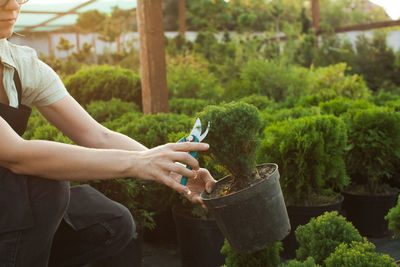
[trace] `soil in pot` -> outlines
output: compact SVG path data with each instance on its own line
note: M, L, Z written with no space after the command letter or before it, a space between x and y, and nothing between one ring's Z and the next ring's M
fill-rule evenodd
M290 231L290 225L279 181L278 165L270 163L257 166L257 171L253 175L258 177L246 188L233 193L230 187L232 184L232 177L228 176L218 181L212 193L203 192L201 196L205 204L215 219L222 233L227 239L234 250L240 253L251 253L265 248L269 243L282 240Z
M215 220L210 218L204 219L196 218L190 215L190 210L186 210L178 206L173 206L173 217L175 221L178 243L180 251L182 266L185 267L218 267L223 265L226 257L220 253L221 248L224 242L224 237L218 227Z

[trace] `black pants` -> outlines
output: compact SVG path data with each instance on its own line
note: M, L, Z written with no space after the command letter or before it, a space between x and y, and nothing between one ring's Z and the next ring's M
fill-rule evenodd
M132 240L135 230L135 224L129 211L120 204L106 198L92 188L82 186L78 188L77 193L73 194L68 182L61 182L33 177L25 177L25 185L29 194L31 225L26 225L21 229L0 231L0 267L12 267L79 266L117 255L123 251ZM0 194L9 195L10 191L3 185L8 177L3 177L3 184L0 184ZM7 207L19 199L5 199L0 196L0 207L5 207L4 201L9 201ZM7 216L7 214L0 210L1 216ZM15 210L14 212L27 212L24 210ZM12 179L23 179L19 176ZM89 194L82 194L88 190ZM96 211L100 211L98 217ZM70 204L74 207L72 211ZM11 214L10 209L6 211ZM22 224L19 221L16 225ZM73 221L77 221L76 226ZM111 212L102 212L107 210Z

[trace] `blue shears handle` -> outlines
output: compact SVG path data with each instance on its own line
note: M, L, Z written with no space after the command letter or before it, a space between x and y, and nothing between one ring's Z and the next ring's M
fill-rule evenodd
M182 177L180 183L181 184L186 186L188 179L187 177L183 176ZM197 157L198 151L192 151L188 153L197 160ZM186 142L188 138L184 137L178 141L178 143L182 142ZM193 135L192 134L193 140L189 141L192 142L198 142L198 139ZM192 170L192 168L188 165L186 165L186 168L190 170Z

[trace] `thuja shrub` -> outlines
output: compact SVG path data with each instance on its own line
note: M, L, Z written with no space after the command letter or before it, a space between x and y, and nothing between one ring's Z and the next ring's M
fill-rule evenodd
M335 267L339 266L344 267L356 267L377 266L398 267L394 260L388 255L375 252L375 246L369 242L365 239L363 242L355 241L349 244L343 243L338 246L335 250L324 262L327 267Z
M312 257L308 257L305 261L291 260L286 263L279 265L279 267L321 267L321 265L315 263L314 259Z
M189 116L193 116L197 113L201 111L207 106L211 104L215 104L213 100L211 99L186 98L173 98L169 100L169 109L171 113L182 114Z
M210 152L216 161L228 170L233 179L233 183L232 187L244 187L249 184L251 178L251 174L255 168L256 164L256 151L258 144L258 138L261 122L257 108L251 105L241 102L232 102L223 104L216 106L208 106L198 115L203 123L210 122L211 126L207 137L207 141L210 145Z
M275 106L276 105L275 101L274 101L270 99L266 96L254 94L247 96L239 99L238 101L244 102L255 106L256 107L260 110L264 110L264 109L269 107L271 108Z
M297 106L299 107L287 108L282 108L278 109L274 108L267 108L263 110L260 112L260 116L262 121L265 126L269 125L273 123L283 121L297 119L303 117L318 115L321 113L319 107L307 107Z
M355 183L366 186L366 190L370 193L378 193L385 178L391 178L396 171L396 167L399 161L400 149L400 113L396 112L388 108L380 107L373 107L375 108L351 110L342 116L346 122L348 129L348 146L346 154L346 166L349 175Z
M101 100L106 101L114 98L118 98L124 101L137 103L136 104L141 107L141 82L140 75L135 73L130 70L112 66L105 65L99 66L94 65L89 67L84 67L74 74L66 78L65 83L66 88L69 90L70 94L82 104L86 105L95 100Z
M278 266L280 262L280 258L279 254L282 249L282 242L274 242L269 244L265 249L252 253L246 254L242 254L237 252L233 250L229 244L229 242L225 239L223 247L221 249L222 254L226 255L225 262L224 266L229 267L244 267L242 266L251 267L257 267L261 266L266 267L273 267Z
M345 186L350 182L345 170L344 157L347 137L345 124L341 119L331 115L318 115L280 122L268 126L264 131L265 136L259 149L257 155L257 162L276 162L280 168L281 175L280 182L287 204L308 205L321 204L322 196L333 197Z
M138 105L132 102L125 102L120 99L116 98L112 98L111 100L107 101L103 101L101 100L97 101L93 101L87 105L86 109L89 114L97 121L101 123L108 121L111 121L122 116L124 114L128 112L140 112L140 109Z
M347 112L348 110L353 109L365 109L370 108L375 106L374 104L369 102L365 100L353 100L348 98L342 97L338 97L331 100L324 102L319 103L319 106L321 110L321 113L326 114L332 114L336 116L339 116Z
M390 209L388 214L386 215L385 219L388 220L389 226L389 230L393 231L395 236L395 237L400 238L400 198L398 198L398 201L396 206Z
M128 136L133 138L139 142L150 148L170 142L169 141L169 134L181 132L186 132L193 127L192 119L185 115L182 115L170 113L161 113L157 114L140 115L130 114L125 115L109 124L115 130Z
M354 226L342 216L338 215L337 211L327 212L316 218L312 218L309 223L299 226L295 231L295 235L299 245L299 247L296 252L297 259L302 260L302 261L310 257L314 258L316 263L321 264L335 249L340 243L349 243L353 241L362 241L362 237Z

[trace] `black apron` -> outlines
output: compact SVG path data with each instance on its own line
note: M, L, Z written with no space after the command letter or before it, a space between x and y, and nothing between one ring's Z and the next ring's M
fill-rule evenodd
M27 184L28 175L21 175L13 173L8 169L0 166L0 234L7 232L20 230L29 228L34 226L34 222L29 199L29 192ZM93 188L87 185L80 185L71 188L70 193L70 201L64 219L73 229L80 230L100 222L112 219L121 216L121 206L112 201ZM31 112L31 108L21 105L22 89L21 82L17 71L15 69L14 74L14 81L18 95L18 108L16 108L0 103L0 115L13 129L17 133L22 136L26 129Z

